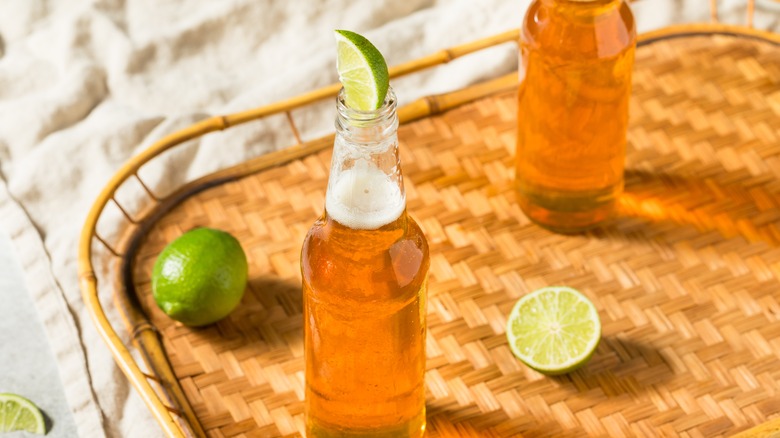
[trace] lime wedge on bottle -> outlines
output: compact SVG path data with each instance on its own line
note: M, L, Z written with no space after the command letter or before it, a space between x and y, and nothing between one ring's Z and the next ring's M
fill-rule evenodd
M528 366L544 374L551 375L565 374L578 368L587 362L595 351L601 336L601 324L596 308L581 292L569 287L560 286L542 288L522 297L515 305L508 318L506 335L513 354Z
M41 412L35 404L25 398L18 395L7 393L0 393L0 432L24 431L42 435L46 433L44 418Z
M361 111L371 111L377 109L383 104L389 85L389 77L387 65L384 58L377 48L363 36L347 30L336 30L335 35L337 42L337 69L340 81L345 89L346 105L350 108Z

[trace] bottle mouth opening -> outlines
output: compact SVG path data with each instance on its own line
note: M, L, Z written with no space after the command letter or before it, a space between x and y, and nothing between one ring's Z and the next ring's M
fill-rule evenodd
M397 102L396 95L391 87L389 87L383 103L380 107L374 110L364 111L352 108L347 106L345 89L342 87L337 97L337 110L340 117L347 121L354 122L360 122L361 125L371 125L373 121L378 123L395 116Z

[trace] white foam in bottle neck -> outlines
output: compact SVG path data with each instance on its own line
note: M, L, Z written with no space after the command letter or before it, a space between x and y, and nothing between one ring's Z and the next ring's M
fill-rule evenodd
M405 195L401 191L396 181L375 166L363 162L359 165L331 176L337 179L329 184L326 196L326 209L329 215L335 220L348 228L366 230L377 229L394 221L402 214L405 208Z

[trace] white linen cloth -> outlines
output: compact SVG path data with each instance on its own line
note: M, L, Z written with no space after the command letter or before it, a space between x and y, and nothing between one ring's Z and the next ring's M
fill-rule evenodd
M85 310L77 278L77 240L87 212L98 193L119 166L160 137L208 115L223 114L274 102L336 81L333 28L351 29L369 37L385 55L390 65L517 27L530 0L376 0L371 2L342 0L253 0L211 1L102 0L80 1L0 0L0 225L11 236L26 276L26 282L55 354L67 397L81 437L154 437L162 432L116 365ZM288 144L274 135L284 125L271 123L217 137L174 157L155 187L174 183L166 179L203 173ZM514 70L518 62L511 45L456 62L448 68L401 81L395 86L401 104L420 96L454 89ZM709 21L708 0L645 0L632 4L640 32L673 24ZM780 8L770 0L759 0L755 27L780 32ZM316 115L305 115L305 135L332 127L333 105L329 103ZM744 22L745 0L720 0L721 20L732 23ZM105 300L110 316L118 321L111 299ZM110 283L99 284L104 297L110 297Z

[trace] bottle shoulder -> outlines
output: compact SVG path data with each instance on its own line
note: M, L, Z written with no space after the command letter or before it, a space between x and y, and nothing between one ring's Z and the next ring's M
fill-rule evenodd
M305 250L312 245L321 245L325 244L350 253L357 251L367 254L388 252L393 246L397 246L402 242L412 242L414 246L427 254L429 250L427 240L421 228L414 218L409 215L404 211L400 217L391 223L379 228L372 230L352 229L340 224L326 214L314 222L304 238L303 249Z
M635 46L637 37L634 16L626 1L605 1L604 7L590 6L586 3L563 0L535 0L528 9L521 28L520 45L526 51L538 51L561 59L575 60L579 58L605 58L617 56ZM593 8L594 12L588 12L586 8Z
M369 283L381 278L402 287L422 282L429 268L429 245L421 228L416 221L407 215L401 226L394 224L395 228L381 228L377 230L351 230L326 217L315 222L304 239L301 256L301 264L304 281L324 284L349 280L356 283L365 282Z

